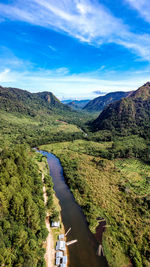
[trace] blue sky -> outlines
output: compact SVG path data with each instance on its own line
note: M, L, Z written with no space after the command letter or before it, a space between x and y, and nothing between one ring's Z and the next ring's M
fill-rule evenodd
M0 0L0 84L4 86L12 86L28 90L32 92L46 91L51 91L58 97L62 99L71 98L93 98L99 96L94 91L99 91L104 93L121 90L127 91L136 89L144 83L150 80L150 0L98 0L4 0Z

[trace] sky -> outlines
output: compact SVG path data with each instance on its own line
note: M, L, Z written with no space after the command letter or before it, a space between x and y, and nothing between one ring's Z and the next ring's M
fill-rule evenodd
M150 0L44 0L0 0L0 85L8 87L15 87L27 90L31 92L47 91L51 91L60 99L91 99L100 95L115 91L127 91L134 90L150 80Z

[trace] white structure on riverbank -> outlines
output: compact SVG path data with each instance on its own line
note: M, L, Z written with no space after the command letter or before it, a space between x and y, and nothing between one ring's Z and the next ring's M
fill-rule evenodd
M64 234L60 234L58 238L60 240L64 240Z
M64 239L65 239L65 235L64 234L60 234L58 237L58 240L56 244L56 254L55 265L59 267L67 267L67 264L68 260L65 250L66 252L66 243Z
M60 222L58 221L53 222L51 223L51 227L54 227L59 228L60 226Z
M57 251L56 254L56 258L63 258L63 252L61 251Z
M57 240L56 247L56 251L61 250L61 251L65 251L66 249L66 242L61 240L59 240L58 242Z
M63 264L67 264L67 256L63 256L62 261Z

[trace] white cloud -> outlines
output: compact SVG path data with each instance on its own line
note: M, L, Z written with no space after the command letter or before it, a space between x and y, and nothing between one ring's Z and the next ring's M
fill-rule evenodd
M50 47L48 48L54 52L58 51L57 50L56 48L51 45L47 46Z
M118 44L120 44L129 49L132 51L136 52L140 57L149 61L150 61L150 35L146 34L141 35L131 34L132 33L128 34L126 39L124 40L122 39L118 40ZM133 41L134 40L136 41Z
M130 72L125 75L123 73L119 75L114 73L111 76L111 72L104 76L100 78L99 73L99 69L98 71L79 74L71 74L68 72L65 73L63 66L61 69L57 69L49 70L42 69L34 71L26 71L22 72L18 70L19 71L15 71L8 69L4 69L0 74L0 81L1 85L20 88L28 90L32 92L46 91L50 91L54 93L58 98L71 98L95 98L95 95L93 91L98 91L100 90L104 92L123 91L128 91L137 89L138 87L147 82L150 78L149 74L150 72L150 68L146 69L141 72ZM123 77L127 77L126 79Z
M126 0L130 5L133 9L137 10L141 17L145 19L143 20L145 20L150 23L150 1L148 0Z
M65 67L61 67L61 68L56 69L56 74L63 75L64 75L69 73L69 69Z
M0 82L5 82L7 79L7 75L10 71L10 69L5 69L1 72L0 73Z
M137 55L146 60L150 61L150 35L141 34L133 33L129 27L123 23L123 21L113 16L110 11L101 4L97 0L91 1L93 0L25 0L27 1L19 0L15 0L13 4L8 5L4 4L0 4L0 12L3 18L8 18L14 20L18 20L25 21L32 24L52 29L63 32L72 36L78 39L82 42L86 42L92 45L100 46L101 44L110 43L120 44L133 52ZM133 6L137 2L136 6L140 8L142 6L142 1L144 1L145 5L147 8L147 13L149 13L149 7L148 0L127 0L125 0L131 2Z

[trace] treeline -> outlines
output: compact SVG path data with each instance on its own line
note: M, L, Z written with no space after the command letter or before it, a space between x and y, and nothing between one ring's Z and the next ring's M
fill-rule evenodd
M46 131L41 131L40 129L35 132L32 133L32 132L25 133L18 136L15 142L18 144L19 143L26 143L33 147L49 143L62 142L67 141L71 141L84 138L83 137L83 133L82 132L66 133L62 131L58 132L54 133L56 132Z
M43 242L46 239L48 232L45 225L45 215L46 215L43 197L42 184L41 176L38 171L38 166L34 161L29 149L24 146L18 146L14 149L6 149L1 152L0 157L1 158L0 163L0 266L31 267L37 266L40 267L45 266Z
M52 178L49 174L49 169L46 157L44 156L40 153L36 153L36 159L39 163L40 164L41 162L44 163L44 170L43 175L44 173L44 178L43 182L46 188L47 200L46 206L47 212L50 216L49 217L50 224L53 221L58 221L60 215L58 210L54 202L54 188L53 190L54 185L52 179Z
M150 141L146 140L143 138L137 135L130 135L132 136L116 137L112 138L112 144L109 148L105 148L105 146L98 150L90 146L87 147L86 152L88 154L94 156L98 156L111 160L119 158L130 158L134 157L135 158L139 158L147 163L150 162L150 149L149 147ZM103 142L100 142L105 144L104 139Z
M60 220L59 219L59 215L60 216L59 212L55 206L53 197L54 193L53 186L52 177L48 175L45 175L44 180L45 185L46 183L46 191L48 199L47 200L47 208L49 211L50 215L49 219L50 223L56 221Z
M57 124L60 128L60 124L57 121L58 117L42 117L32 118L28 116L17 115L13 114L0 113L1 120L0 129L0 147L3 147L7 145L9 146L13 144L27 144L33 147L43 144L51 143L55 142L70 141L78 139L83 139L84 135L85 134L81 131L74 131L74 128L71 132L71 127L70 123L67 125L70 125L70 132L63 130L58 131L57 126ZM79 120L79 115L78 117L78 122ZM76 117L75 120L76 122Z

